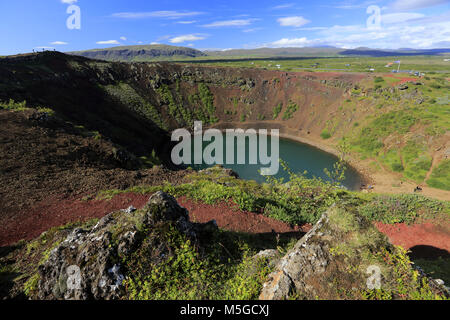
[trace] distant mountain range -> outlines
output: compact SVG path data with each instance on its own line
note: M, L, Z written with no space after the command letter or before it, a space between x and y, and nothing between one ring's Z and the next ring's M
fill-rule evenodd
M209 56L220 57L242 57L246 56L255 57L284 57L307 56L337 56L342 49L337 48L333 47L303 47L299 48L291 47L286 48L269 48L247 49L241 49L219 50L211 51L207 50L203 52Z
M135 46L121 46L109 48L70 52L68 54L76 55L94 59L113 61L142 62L147 61L166 61L189 60L205 60L217 58L221 59L246 58L259 58L318 57L360 56L382 57L387 56L437 55L444 54L450 54L450 48L434 49L410 49L388 50L366 48L346 49L325 46L323 47L281 48L236 49L224 50L209 50L201 51L196 49L184 47L165 45L139 45Z
M158 60L172 60L201 57L207 55L201 51L192 48L164 45L138 45L136 46L121 46L102 49L97 49L72 52L67 52L70 54L96 59L112 61L121 61L134 62Z

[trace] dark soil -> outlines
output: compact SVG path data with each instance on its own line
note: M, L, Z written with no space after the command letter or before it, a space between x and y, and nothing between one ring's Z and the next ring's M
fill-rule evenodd
M30 239L37 236L47 228L73 221L79 217L83 218L98 217L109 212L97 211L95 205L91 208L92 203L81 203L77 210L70 212L70 206L66 207L67 203L102 190L123 189L142 184L151 185L158 185L166 181L176 183L182 180L185 175L185 171L172 171L159 166L151 169L133 170L122 168L123 164L114 158L113 151L115 147L111 142L103 139L96 140L92 137L86 137L73 130L73 126L50 122L40 123L32 120L35 111L15 112L0 110L0 245L14 242L23 238Z

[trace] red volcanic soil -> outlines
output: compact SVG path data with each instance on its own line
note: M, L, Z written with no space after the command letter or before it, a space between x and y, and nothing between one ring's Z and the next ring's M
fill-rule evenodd
M450 257L450 231L444 226L435 224L428 222L414 225L398 224L391 225L378 222L375 224L379 231L387 235L392 244L403 246L402 247L411 251L410 257L415 258L423 258L432 259L440 256L445 257Z
M4 220L0 226L0 247L13 244L22 239L29 240L36 238L43 232L51 228L61 226L73 222L86 221L93 218L100 218L111 212L126 208L132 205L138 208L142 207L147 202L149 195L130 194L120 194L116 196L111 200L97 200L85 201L80 198L58 199L58 197L53 197L37 203L29 209L25 209L21 212L20 217L14 216Z
M178 199L179 204L188 210L192 221L196 222L205 223L215 219L219 227L227 230L250 233L267 233L274 232L278 233L297 232L299 231L306 232L311 229L311 225L307 224L303 226L295 226L293 227L287 224L260 214L249 212L239 210L233 202L222 202L214 205L210 205L190 200L184 197Z
M132 193L118 194L112 200L94 200L86 201L79 198L62 200L57 198L49 199L39 202L29 209L25 209L20 218L14 217L4 220L0 226L0 247L10 245L23 239L28 240L36 238L43 232L53 227L61 226L71 222L85 221L94 218L100 218L112 212L127 208L132 205L137 208L142 208L146 203L150 195L144 195ZM215 219L219 227L227 230L252 233L266 233L271 232L282 233L302 231L307 232L312 226L292 227L285 223L255 213L239 211L233 204L224 202L213 205L196 202L183 197L177 201L188 210L192 221L197 222L206 222Z

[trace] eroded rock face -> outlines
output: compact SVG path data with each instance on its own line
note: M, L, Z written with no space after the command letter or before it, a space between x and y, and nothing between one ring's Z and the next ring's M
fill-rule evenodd
M312 229L301 239L297 243L278 263L274 271L268 276L268 280L263 286L260 296L260 300L278 300L287 299L293 291L302 292L308 292L314 295L314 290L305 280L312 277L316 277L325 271L330 259L329 248L327 244L328 238L322 231L323 226L329 221L326 212Z
M109 214L100 220L93 228L86 230L77 228L60 244L52 251L48 260L39 269L40 280L38 294L38 299L117 299L123 296L124 292L123 283L125 271L121 262L135 252L143 239L142 235L153 226L162 222L170 222L180 231L195 241L197 234L215 227L213 222L203 225L194 224L190 222L187 210L179 206L174 197L162 192L158 192L151 196L146 207L142 210L134 211L126 213L122 212Z

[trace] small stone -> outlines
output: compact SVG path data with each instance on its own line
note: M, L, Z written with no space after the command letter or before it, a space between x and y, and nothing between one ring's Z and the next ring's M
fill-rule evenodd
M137 209L133 206L129 206L124 212L129 214L135 212Z

